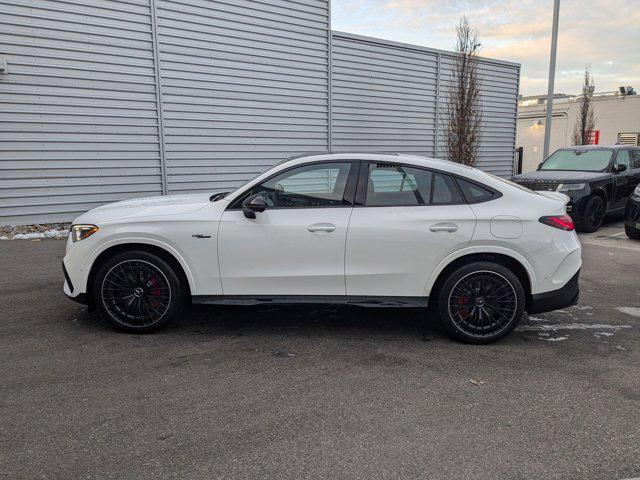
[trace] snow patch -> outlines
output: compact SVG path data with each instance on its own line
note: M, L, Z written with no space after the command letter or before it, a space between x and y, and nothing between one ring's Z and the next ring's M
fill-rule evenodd
M604 329L611 329L616 330L624 328L632 328L632 325L619 325L597 324L569 323L564 324L548 325L547 324L533 325L523 325L518 327L517 330L522 331L547 331L570 330L582 330L595 329L599 330Z
M531 316L528 317L529 321L536 322L548 322L549 320L550 319L545 319L537 317Z
M559 336L561 337L556 337L546 338L542 339L544 340L552 342L568 340L567 339L570 337L566 336Z
M632 307L624 306L622 307L616 307L615 309L620 312L634 317L640 318L640 308L636 307Z
M580 310L593 310L593 307L586 305L583 306L579 305L575 305L573 308Z
M611 332L598 332L593 335L597 337L604 336L612 336L615 334Z
M69 230L47 230L43 232L21 233L15 234L13 237L14 240L29 240L49 238L51 239L62 238L66 238L69 234ZM9 240L9 237L3 236L0 240Z

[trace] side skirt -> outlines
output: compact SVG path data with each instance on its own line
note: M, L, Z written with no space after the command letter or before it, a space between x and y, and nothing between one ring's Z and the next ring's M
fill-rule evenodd
M204 295L192 296L192 303L197 304L226 305L254 305L271 304L276 305L299 304L334 304L353 305L365 307L384 308L407 307L413 307L424 308L429 306L428 297L400 297L390 296L386 297L368 296L345 296L301 295L269 296L231 295L216 295L212 296Z

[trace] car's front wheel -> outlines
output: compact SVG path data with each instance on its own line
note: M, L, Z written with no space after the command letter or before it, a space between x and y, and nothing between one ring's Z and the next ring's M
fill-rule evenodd
M129 332L144 333L154 331L165 325L179 314L184 304L184 290L173 267L160 257L144 251L127 251L115 255L102 264L95 275L93 290L96 304L104 315L111 321L112 325L118 329Z
M493 262L474 262L456 269L445 280L437 294L437 306L441 323L447 333L454 338L466 343L479 344L491 343L509 334L517 325L524 313L525 294L521 282L513 272L504 266Z

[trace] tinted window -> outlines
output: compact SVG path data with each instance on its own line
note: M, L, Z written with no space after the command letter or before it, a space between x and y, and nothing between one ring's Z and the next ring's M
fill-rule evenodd
M369 173L365 204L369 206L425 205L429 203L431 190L432 176L431 172L392 164L369 164Z
M631 152L633 160L633 168L640 168L640 150L635 150Z
M602 171L607 167L611 158L612 149L599 149L589 150L577 149L575 150L558 150L551 155L541 166L541 170L559 170L582 171Z
M616 159L616 165L622 165L622 164L626 165L627 169L631 169L631 162L628 150L620 150L617 152Z
M449 204L459 204L463 202L460 192L459 192L454 180L450 175L440 174L434 174L432 204L436 205Z
M490 190L479 185L457 177L458 184L465 198L468 203L478 203L488 201L494 199L494 193Z
M299 208L339 206L348 204L343 199L351 163L326 163L307 165L291 169L273 177L258 186L253 187L244 197L255 194L263 195L269 208Z
M461 195L452 177L445 174L435 173L427 170L392 164L369 164L368 182L365 202L366 206L406 206L419 205L464 203Z

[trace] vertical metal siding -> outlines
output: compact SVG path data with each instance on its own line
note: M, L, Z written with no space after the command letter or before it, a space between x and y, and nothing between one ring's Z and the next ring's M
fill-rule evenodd
M161 194L154 67L151 45L151 20L148 0L128 1L34 0L28 1L0 1L0 55L7 55L8 73L0 75L0 220L4 223L68 220L95 206L127 197Z
M328 133L328 36L329 14L328 2L317 0L272 0L264 1L242 0L157 0L159 43L168 183L168 192L219 191L232 189L284 158L293 154L327 149Z
M383 151L411 153L440 157L444 157L443 127L446 116L446 100L454 57L451 53L333 31L333 145L336 150ZM482 58L480 63L483 123L483 132L478 167L499 175L507 176L512 175L515 151L515 133L519 72L519 65ZM436 142L436 127L439 129Z
M452 58L452 53L331 31L328 0L57 0L0 0L0 54L8 57L8 73L0 74L0 224L66 221L95 206L129 197L180 192L229 190L289 155L313 151L386 151L443 155L443 138L435 135L446 112L445 96ZM519 65L483 59L483 109L485 121L480 167L501 175L509 175L513 168Z
M499 176L508 177L512 175L515 161L515 143L519 78L519 65L482 59L479 65L481 91L482 131L478 162L477 167L481 169ZM440 139L438 147L438 157L445 157L445 144L442 131L446 124L447 106L446 98L449 91L454 58L450 53L442 53L441 58L441 82L439 99L440 121Z
M433 155L434 149L436 92L437 54L401 48L390 43L334 32L332 43L333 47L333 146L336 151L383 151Z

